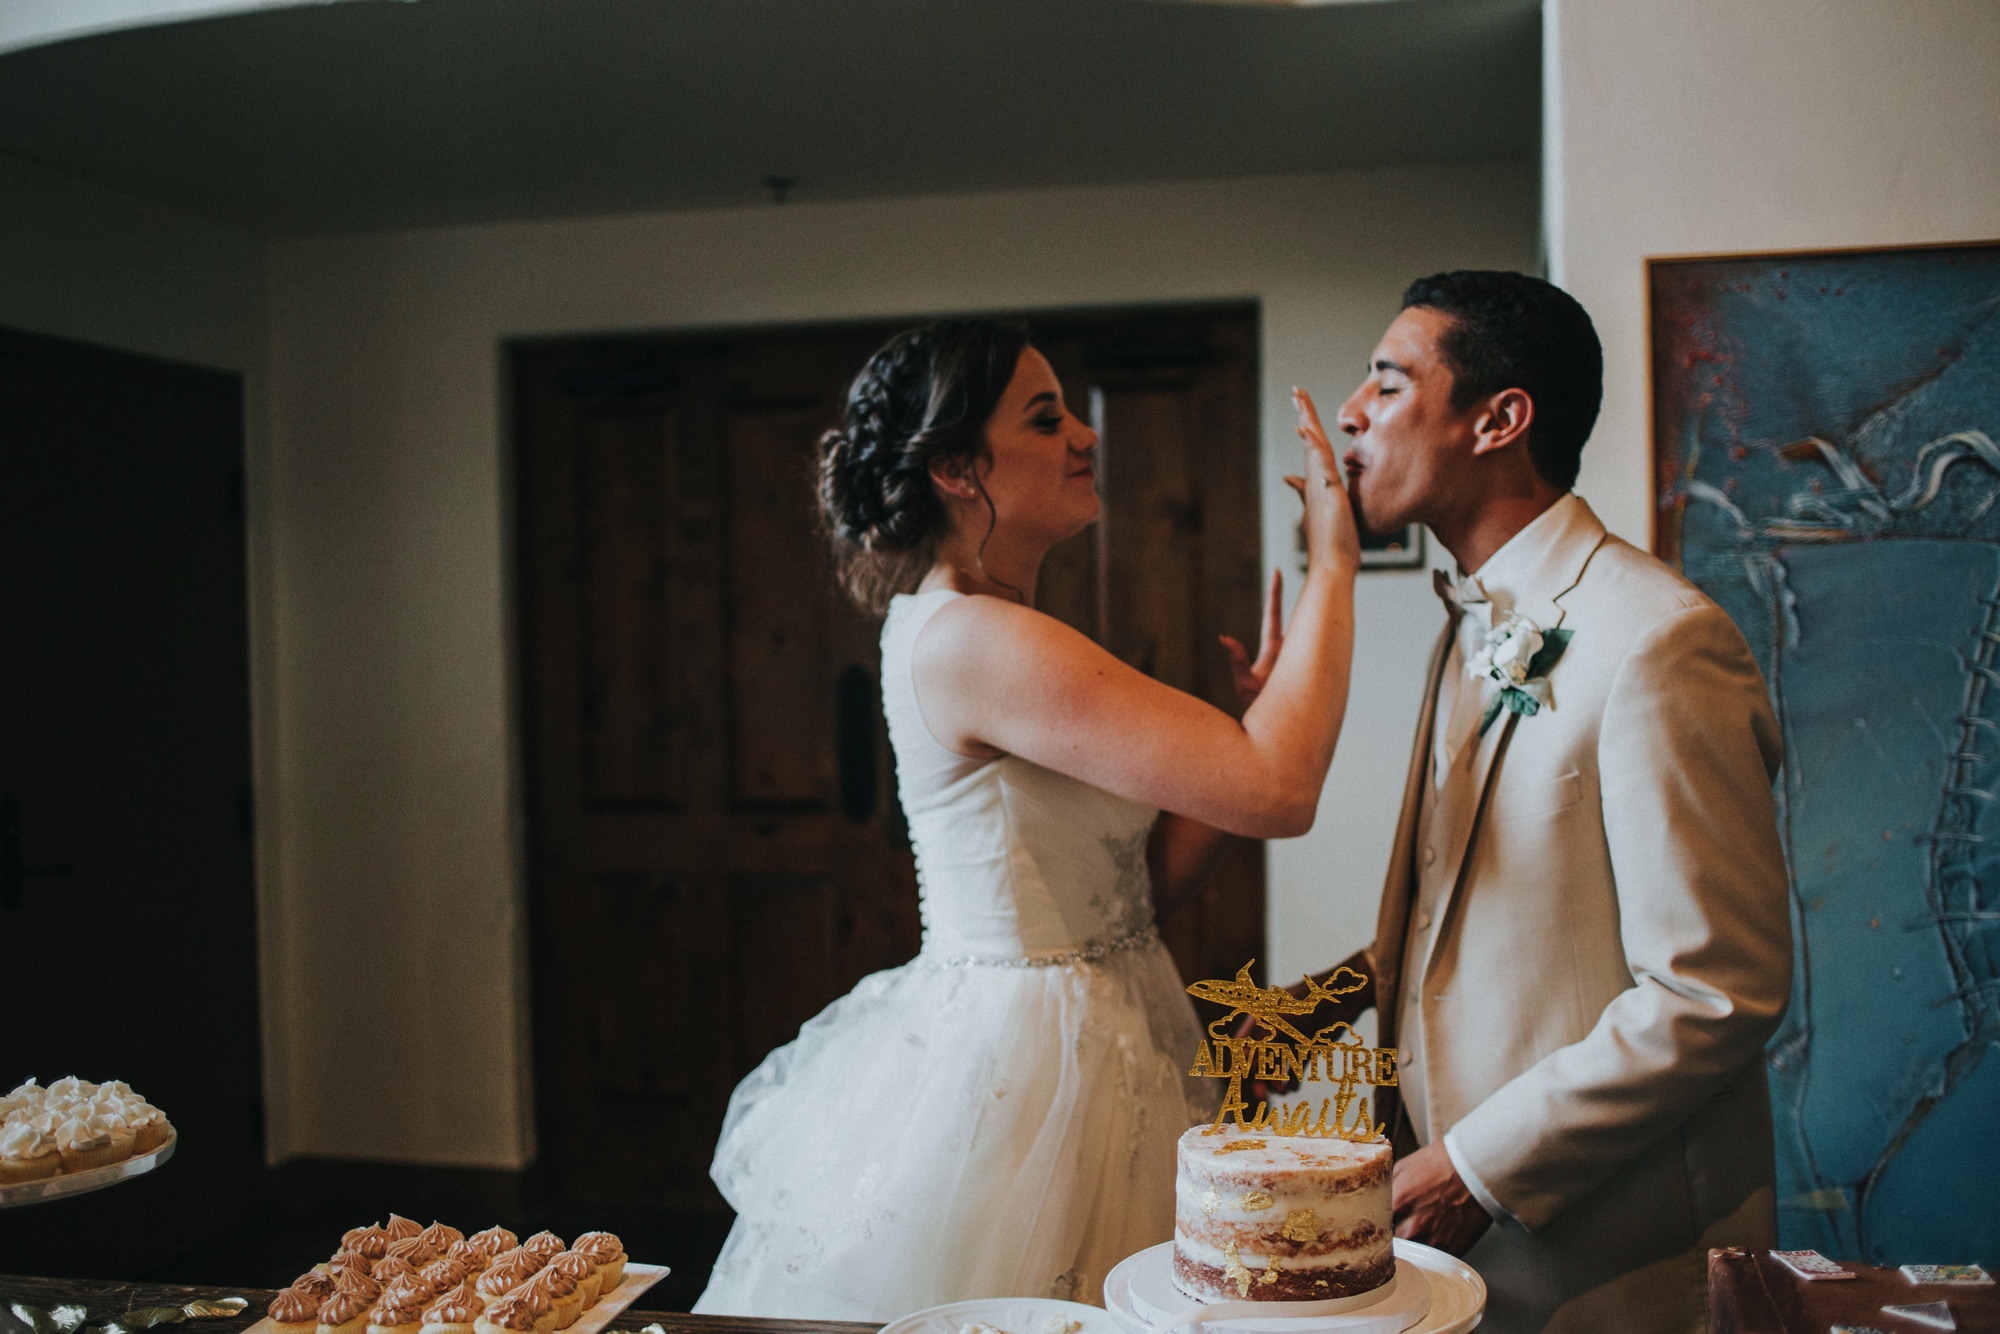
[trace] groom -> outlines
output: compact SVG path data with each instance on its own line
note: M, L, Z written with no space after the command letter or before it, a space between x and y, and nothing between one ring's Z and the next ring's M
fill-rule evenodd
M1458 578L1436 577L1446 621L1431 662L1373 949L1357 965L1374 976L1381 1044L1403 1049L1400 1097L1377 1113L1395 1127L1394 1206L1397 1234L1465 1255L1490 1284L1486 1330L1701 1330L1705 1247L1773 1244L1772 1132L1761 1053L1786 1004L1792 966L1786 876L1771 793L1782 750L1767 691L1741 634L1714 603L1663 563L1612 535L1571 488L1601 400L1602 352L1587 313L1561 289L1518 273L1453 272L1414 282L1372 357L1366 379L1338 412L1351 494L1364 529L1380 533L1423 522L1457 561Z

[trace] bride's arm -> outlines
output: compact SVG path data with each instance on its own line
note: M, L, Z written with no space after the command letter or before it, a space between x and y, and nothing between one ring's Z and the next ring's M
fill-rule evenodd
M1351 663L1354 579L1359 564L1357 532L1330 446L1305 400L1300 405L1306 476L1294 481L1305 498L1308 569L1293 619L1268 680L1240 722L1217 708L1141 674L1071 628L1041 613L993 597L964 597L940 609L918 637L912 661L919 703L927 724L941 742L964 753L1008 752L1132 799L1192 818L1222 831L1254 837L1292 837L1310 829L1345 709Z

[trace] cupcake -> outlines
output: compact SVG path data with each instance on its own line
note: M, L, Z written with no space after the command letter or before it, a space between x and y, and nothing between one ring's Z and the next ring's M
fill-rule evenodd
M41 1127L50 1118L46 1114L32 1119L23 1119L10 1122L0 1129L0 1184L15 1184L46 1179L58 1175L63 1167L55 1135Z
M58 1126L55 1138L64 1173L73 1174L113 1165L131 1157L136 1137L120 1122L89 1112L86 1106L82 1115L72 1115Z
M172 1132L171 1124L160 1109L142 1100L125 1103L126 1120L136 1131L135 1156L152 1152L166 1143Z
M417 1334L424 1310L433 1297L427 1292L420 1293L409 1288L393 1287L384 1292L367 1314L367 1334Z
M380 1224L373 1224L351 1230L342 1237L342 1249L356 1253L372 1261L381 1259L386 1253L392 1239Z
M489 1266L491 1259L488 1253L475 1242L469 1239L464 1239L451 1244L444 1257L456 1261L465 1266L468 1276L475 1278Z
M421 1276L435 1293L442 1293L465 1281L471 1274L464 1263L445 1255L431 1262L421 1270Z
M552 1233L545 1230L535 1234L520 1245L522 1251L536 1257L541 1265L545 1265L556 1256L568 1248L563 1241Z
M369 1269L371 1276L381 1283L386 1285L399 1276L418 1273L418 1269L406 1259L393 1255L385 1255L382 1259L375 1261Z
M323 1269L316 1268L294 1280L291 1285L292 1289L304 1292L314 1297L316 1303L323 1300L338 1288L334 1277Z
M551 1325L554 1330L566 1329L581 1312L580 1292L571 1280L551 1268L546 1268L534 1275L524 1287L538 1292L546 1298L551 1308Z
M538 1327L535 1305L530 1294L524 1292L503 1297L491 1302L475 1317L473 1327L476 1334L534 1334Z
M549 1268L563 1273L577 1285L583 1310L588 1310L596 1304L601 1290L601 1278L597 1264L582 1253L570 1250L555 1257L551 1262Z
M339 1251L323 1265L324 1271L336 1280L348 1272L372 1277L372 1267L380 1260L372 1260L358 1253L350 1251Z
M507 1229L496 1225L473 1235L467 1240L480 1248L490 1259L518 1246L518 1239L514 1233Z
M428 1227L423 1229L419 1235L433 1247L434 1251L440 1254L445 1252L453 1245L464 1240L464 1234L454 1227L435 1221Z
M367 1303L371 1303L382 1293L383 1285L375 1280L366 1269L350 1266L333 1272L337 1292L350 1293L360 1297Z
M324 1300L317 1309L316 1334L365 1334L369 1312L376 1298L343 1287Z
M507 1295L527 1279L530 1271L524 1267L529 1263L525 1257L496 1259L478 1278L475 1285L478 1293L484 1297L491 1299Z
M418 1236L423 1230L422 1225L410 1219L391 1213L387 1222L381 1226L391 1242L399 1241Z
M419 1235L412 1235L391 1242L386 1251L386 1255L403 1259L414 1268L420 1269L436 1258L437 1250Z
M618 1236L607 1232L596 1231L584 1234L576 1239L571 1249L588 1256L599 1266L602 1280L601 1295L609 1295L619 1286L628 1257Z
M318 1323L317 1313L322 1300L311 1293L294 1286L278 1294L269 1305L267 1313L275 1334L315 1334Z
M513 1296L518 1296L528 1302L535 1318L535 1329L538 1334L555 1334L556 1324L556 1313L553 1300L546 1288L530 1280L522 1285Z
M438 1295L439 1289L424 1279L421 1274L413 1273L399 1276L386 1285L379 1296L383 1299L394 1298L417 1301L421 1315L421 1307L426 1305Z
M486 1305L469 1284L460 1284L437 1298L425 1311L422 1318L423 1334L475 1334L474 1323Z

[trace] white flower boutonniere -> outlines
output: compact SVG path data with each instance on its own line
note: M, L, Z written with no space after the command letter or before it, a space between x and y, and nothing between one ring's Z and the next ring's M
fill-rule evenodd
M1515 611L1501 613L1489 627L1482 645L1467 664L1468 674L1475 679L1490 679L1502 687L1483 715L1478 734L1483 737L1503 708L1524 716L1533 716L1543 707L1554 707L1548 676L1564 652L1574 632L1568 629L1543 629Z

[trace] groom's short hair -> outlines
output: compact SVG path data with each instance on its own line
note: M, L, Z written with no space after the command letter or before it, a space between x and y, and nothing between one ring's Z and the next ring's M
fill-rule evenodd
M1412 282L1403 294L1402 308L1423 307L1450 317L1451 326L1440 341L1440 353L1453 374L1452 405L1461 411L1479 399L1512 387L1524 391L1534 403L1534 417L1528 439L1528 454L1537 472L1549 483L1566 490L1576 482L1582 449L1596 421L1602 398L1602 348L1589 316L1573 297L1547 281L1516 272L1470 270L1441 273Z

